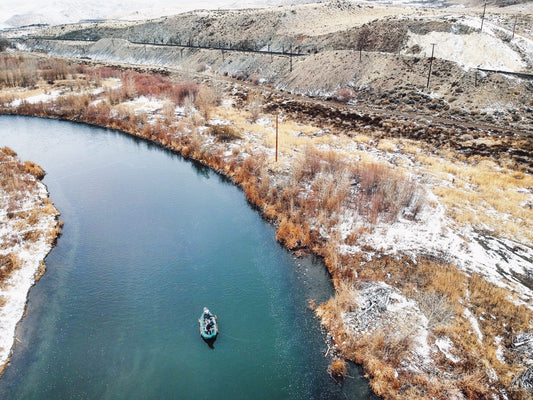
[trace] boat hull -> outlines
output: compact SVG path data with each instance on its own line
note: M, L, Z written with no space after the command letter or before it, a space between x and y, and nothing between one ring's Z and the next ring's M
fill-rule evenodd
M211 340L215 339L218 334L218 327L216 319L216 316L210 314L206 314L204 311L201 316L199 320L199 326L200 334L204 340ZM207 329L207 324L210 320L213 324L210 330Z

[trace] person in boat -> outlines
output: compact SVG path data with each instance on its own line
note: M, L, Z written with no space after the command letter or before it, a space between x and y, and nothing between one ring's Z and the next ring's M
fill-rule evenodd
M210 319L206 326L206 329L207 333L211 333L212 328L214 325L213 321L211 320L213 319Z

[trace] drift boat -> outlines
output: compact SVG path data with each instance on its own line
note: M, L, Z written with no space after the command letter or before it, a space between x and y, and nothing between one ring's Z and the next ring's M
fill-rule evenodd
M205 306L199 321L200 335L206 340L213 340L217 336L218 332L218 328L216 319L217 319L216 315L211 314L209 310Z

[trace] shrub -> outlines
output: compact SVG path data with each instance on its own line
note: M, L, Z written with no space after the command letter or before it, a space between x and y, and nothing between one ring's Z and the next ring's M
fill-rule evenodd
M56 80L65 80L72 70L69 64L62 60L56 59L49 59L47 60L41 60L38 65L41 71L40 74L41 78L47 81L52 83Z
M2 38L0 38L0 52L2 52L6 50L11 44L11 43L8 39Z
M356 202L359 206L360 214L368 217L369 222L374 223L381 217L387 221L392 221L397 218L400 212L408 207L413 219L421 208L425 198L418 192L420 191L415 182L398 173L383 163L358 163L353 169L353 179L359 187Z
M200 112L206 121L209 119L212 108L217 105L217 96L212 88L208 86L201 86L197 93L195 102Z
M337 359L333 359L328 368L328 371L331 377L337 381L342 380L347 374L347 368L345 360L336 358Z
M103 66L96 68L94 71L99 77L105 79L112 78L117 78L120 76L120 72L118 69L110 67L104 66Z
M253 91L248 97L249 109L251 118L254 122L258 120L261 112L261 108L264 102L264 100L261 95L260 93Z
M181 84L177 85L173 85L168 91L167 96L178 104L182 106L186 103L186 99L190 99L194 102L198 93L199 89L198 85L192 82L188 82Z
M320 171L322 162L321 154L313 145L309 145L304 148L303 156L294 164L292 172L293 179L297 182L299 182L303 179L312 179Z
M227 142L240 139L241 135L233 127L226 125L214 125L210 126L209 133L217 138L218 141Z
M342 88L344 89L340 89L336 90L332 96L333 100L343 103L347 103L352 100L353 100L354 96L354 93L352 89L346 88Z

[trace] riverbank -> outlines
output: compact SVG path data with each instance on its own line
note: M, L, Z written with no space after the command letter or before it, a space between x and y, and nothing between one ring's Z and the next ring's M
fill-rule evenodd
M46 186L41 182L45 172L37 165L28 161L23 163L12 149L4 147L0 152L0 227L0 375L8 362L12 349L17 340L15 333L17 324L23 317L29 290L45 273L45 257L51 250L60 233L61 223L58 219L59 213L50 200Z
M384 128L360 126L349 135L329 130L327 123L296 123L287 112L278 118L266 113L268 93L225 83L226 87L208 87L189 82L176 83L161 76L114 70L106 67L69 66L70 70L52 80L53 84L41 82L32 89L4 89L2 112L67 119L113 128L151 141L211 167L243 188L249 202L277 227L277 239L294 252L314 252L325 259L337 290L335 298L316 309L334 340L333 355L353 360L364 365L374 391L385 398L426 398L438 395L478 398L489 395L519 398L523 392L520 377L527 376L528 357L517 357L516 337L520 334L531 335L532 292L527 280L531 270L530 228L533 221L529 211L531 174L480 156L472 160L415 140L378 136L377 131ZM482 219L477 216L488 208L492 211ZM276 161L276 124L279 142ZM503 194L494 199L494 190ZM506 199L502 209L501 196Z

